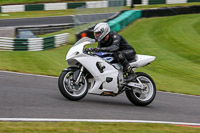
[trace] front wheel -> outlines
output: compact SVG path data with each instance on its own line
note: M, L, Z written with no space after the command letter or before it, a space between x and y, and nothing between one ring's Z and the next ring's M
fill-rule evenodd
M134 104L138 106L145 106L151 103L154 99L156 95L156 88L155 84L153 80L150 76L145 73L141 72L137 72L136 74L137 76L137 80L138 78L141 83L142 83L144 87L142 89L138 88L134 88L133 90L127 90L126 93L127 96L130 101Z
M75 83L74 79L73 81L73 75L76 70L66 70L61 73L59 77L58 82L59 89L62 95L66 98L70 100L76 101L81 99L86 96L86 95L88 91L88 82L85 76L82 74L78 83Z

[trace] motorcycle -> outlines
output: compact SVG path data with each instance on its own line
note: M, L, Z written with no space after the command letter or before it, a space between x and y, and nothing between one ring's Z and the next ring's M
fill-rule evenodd
M126 73L123 72L123 68L120 64L115 62L113 56L112 58L112 53L104 52L95 53L87 49L87 52L85 46L90 44L95 43L95 40L87 37L84 37L77 42L71 47L66 56L66 60L69 66L69 67L63 70L59 77L58 82L59 89L62 95L67 99L75 101L79 100L83 98L88 94L94 94L104 96L116 96L124 92L125 92L127 97L129 101L138 106L145 106L151 103L154 99L156 95L156 86L152 78L147 74L143 72L136 72L136 80L127 83L124 80ZM137 68L145 66L151 63L157 57L146 55L141 55L137 54L135 61L129 63L134 71Z

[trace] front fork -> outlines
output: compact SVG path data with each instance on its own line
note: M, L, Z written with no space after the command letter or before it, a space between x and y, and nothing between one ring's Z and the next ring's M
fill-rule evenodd
M74 82L75 80L75 84L78 84L80 80L80 78L83 72L84 68L85 67L81 66L81 69L74 72L73 77Z

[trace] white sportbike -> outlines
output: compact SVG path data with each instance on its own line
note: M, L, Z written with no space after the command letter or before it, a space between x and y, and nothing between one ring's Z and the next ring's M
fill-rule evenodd
M59 89L62 95L66 98L70 100L76 101L81 99L85 97L87 93L94 94L104 96L116 96L124 92L125 92L129 100L134 104L140 106L144 106L150 104L154 100L156 93L156 88L155 84L153 80L150 76L145 73L141 72L134 73L137 75L136 80L128 83L124 82L125 73L123 71L123 67L119 63L113 62L114 58L110 56L112 53L105 52L95 53L85 50L85 45L91 44L95 42L95 40L87 37L84 37L74 44L68 52L66 58L67 64L68 62L69 67L63 70L59 77L58 82ZM155 56L141 55L136 55L135 61L129 63L134 71L136 68L145 66L149 64L155 59Z

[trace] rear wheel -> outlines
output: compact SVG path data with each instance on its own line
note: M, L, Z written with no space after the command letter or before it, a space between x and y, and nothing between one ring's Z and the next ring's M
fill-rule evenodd
M66 98L70 100L76 101L81 99L85 97L88 91L88 82L85 76L82 74L78 83L75 83L74 79L73 81L73 72L74 74L75 70L66 70L61 73L59 77L58 82L59 89L62 95Z
M138 78L143 85L144 86L143 89L139 88L135 88L132 90L127 90L126 93L127 96L130 101L134 104L140 106L145 106L151 103L154 99L156 95L156 88L155 84L153 80L150 76L145 73L141 72L137 72L136 74L137 76L137 80Z

